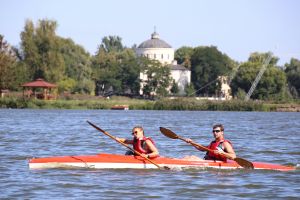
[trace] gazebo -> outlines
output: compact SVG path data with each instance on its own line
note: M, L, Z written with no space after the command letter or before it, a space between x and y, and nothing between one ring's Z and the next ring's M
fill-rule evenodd
M56 99L56 95L55 94L51 94L51 89L56 88L57 88L57 85L50 83L47 82L40 78L39 78L32 82L25 83L22 85L23 89L23 97L29 97L27 98L33 97L38 99L42 99L47 100Z

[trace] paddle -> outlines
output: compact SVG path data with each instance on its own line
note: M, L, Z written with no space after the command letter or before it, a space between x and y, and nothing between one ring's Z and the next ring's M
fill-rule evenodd
M136 154L142 157L148 161L153 164L160 169L162 168L157 164L148 158L144 156L140 153L135 150L128 145L116 139L117 138L113 136L107 132L98 127L92 123L88 121L86 122L88 123L92 126L99 131L103 133L111 138L124 146L129 149ZM164 169L170 169L166 166L164 166Z
M183 138L177 135L172 131L166 128L162 127L160 127L160 131L167 137L174 139L178 139L182 140L186 142L186 139ZM233 159L236 162L241 166L244 168L249 169L254 169L254 167L253 163L242 158L235 157L237 158ZM190 144L196 147L198 147L204 150L209 152L213 152L213 150L201 145L194 142L190 142ZM232 159L229 156L225 155L224 156L226 157L230 159Z

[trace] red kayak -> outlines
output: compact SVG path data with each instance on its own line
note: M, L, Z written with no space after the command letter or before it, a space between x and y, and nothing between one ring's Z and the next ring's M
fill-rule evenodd
M138 156L121 155L113 154L103 154L91 155L69 156L50 157L40 158L33 158L29 160L29 169L40 169L63 168L84 168L107 169L154 169L158 167L148 161L142 157ZM243 168L234 161L222 162L224 161L198 160L190 160L173 158L161 157L156 158L151 160L155 163L162 167L166 166L170 168L203 168L226 169L239 169ZM266 163L258 162L253 162L254 168L255 169L289 171L297 169L291 166L286 166L275 164Z

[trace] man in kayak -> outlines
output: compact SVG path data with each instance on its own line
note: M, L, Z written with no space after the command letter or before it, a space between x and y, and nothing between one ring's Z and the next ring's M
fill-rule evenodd
M224 126L221 124L217 124L213 126L213 128L212 132L215 139L215 140L211 142L209 146L206 146L209 148L215 151L211 152L207 152L204 158L206 160L216 160L227 161L227 157L233 160L234 159L236 158L236 155L232 145L230 141L225 139L224 136ZM187 143L191 143L193 142L190 138L186 138L185 140ZM201 151L203 151L205 150L198 146L195 146L195 148Z
M143 127L139 126L135 126L132 131L133 139L117 138L116 139L124 143L128 144L132 144L134 150L140 153L144 156L148 158L154 158L159 156L159 153L155 145L153 140L149 137L145 137L144 135L144 131ZM125 155L134 155L134 153L130 151L125 153L127 154Z

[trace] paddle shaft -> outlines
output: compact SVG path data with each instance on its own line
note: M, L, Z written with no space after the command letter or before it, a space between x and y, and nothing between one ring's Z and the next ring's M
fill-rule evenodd
M204 146L191 141L190 144L192 144L194 146L209 152L213 152L215 151L211 149ZM225 154L221 154L224 156L229 159L234 160L236 159L233 159L229 156ZM185 139L179 136L178 135L178 139L185 141L187 141Z
M116 139L117 138L113 136L107 132L98 127L92 123L88 121L87 121L89 124L99 131L103 133L111 138L124 146L132 151L136 154L144 158L148 161L153 164L160 169L161 167L157 164L137 151L135 150L125 143L122 142Z
M191 144L196 147L200 148L206 151L213 152L213 150L201 145L191 141L190 144ZM178 138L184 141L185 141L185 139L179 136L178 137Z

